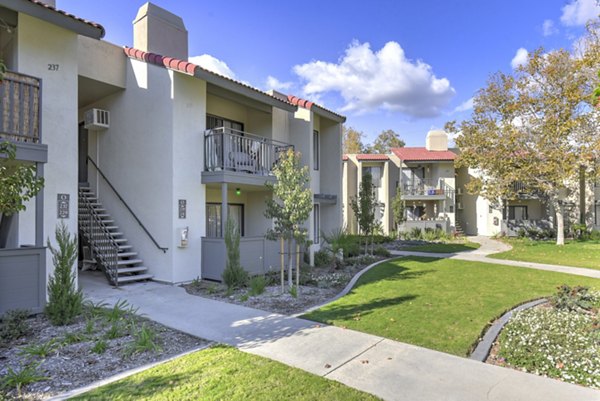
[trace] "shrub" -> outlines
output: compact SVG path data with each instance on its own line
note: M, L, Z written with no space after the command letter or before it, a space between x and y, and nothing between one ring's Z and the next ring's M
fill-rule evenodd
M426 227L423 232L422 235L422 239L428 241L434 241L439 238L438 237L438 236L435 229L428 227Z
M240 263L239 242L240 244L240 233L234 220L228 218L226 223L225 232L225 241L227 256L226 267L222 275L223 281L229 290L242 287L246 285L248 281L248 273L243 268Z
M131 355L148 351L156 351L160 349L160 347L157 342L158 342L158 337L153 329L142 322L142 325L138 331L133 323L131 331L133 333L134 341L128 345L125 351L125 356L131 356Z
M600 230L592 230L589 235L589 239L595 241L596 241L600 240Z
M249 282L249 288L250 286L249 295L252 296L256 296L260 295L264 293L265 289L269 282L269 279L264 275L259 275L252 277Z
M314 262L315 266L320 267L326 266L331 264L333 260L333 258L331 254L325 250L320 250L314 253Z
M17 309L6 312L2 321L2 325L0 328L0 344L6 342L12 341L28 334L30 330L27 320L30 312L26 310Z
M418 240L422 239L422 231L420 227L414 227L409 231L408 238L414 240Z
M9 390L10 389L16 389L20 397L20 395L22 386L32 383L49 379L48 377L42 375L38 370L38 368L41 362L36 363L30 363L24 366L19 370L15 370L10 367L7 368L7 374L0 378L0 388Z
M70 323L82 312L83 304L83 294L81 290L76 289L75 276L73 269L77 256L77 239L75 235L72 239L64 222L62 221L56 229L55 236L58 245L58 249L54 249L48 239L47 244L53 256L54 272L49 280L48 287L48 303L45 310L48 317L52 324L57 325L66 325Z
M91 351L97 354L103 354L107 349L108 345L106 341L101 339L98 339L94 344L94 345L91 349Z
M344 227L339 229L333 230L328 234L323 233L323 238L329 245L333 254L336 255L342 248L344 257L345 258L356 256L360 254L360 237L355 235L348 234Z
M589 310L593 308L598 301L598 297L597 294L591 293L588 287L577 286L573 287L563 284L558 289L557 294L550 298L551 303L555 308L572 311L581 310Z
M31 344L24 347L20 350L19 355L25 356L45 358L58 349L60 345L54 338L44 343L36 344Z
M389 257L391 256L391 254L389 250L382 246L375 247L374 254L378 256Z

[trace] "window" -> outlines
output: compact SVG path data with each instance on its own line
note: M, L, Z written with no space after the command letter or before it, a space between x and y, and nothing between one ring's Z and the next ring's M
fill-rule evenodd
M319 133L316 129L313 132L313 169L315 170L319 170L319 163L320 159L319 150L320 152L319 145Z
M528 220L527 206L509 206L509 220Z
M313 209L313 227L314 231L313 236L313 240L315 244L319 244L320 242L320 205L316 204L314 204Z
M381 187L381 167L379 166L371 166L367 167L363 167L362 170L362 175L363 177L368 174L370 174L372 178L372 182L375 187L377 188Z
M206 237L222 238L223 234L221 228L221 203L207 203L206 208ZM244 206L241 204L228 204L228 216L236 222L236 226L240 229L240 236L244 236Z
M244 126L242 123L211 115L207 115L206 127L208 130L222 127L237 131L244 131ZM231 130L225 130L230 131Z

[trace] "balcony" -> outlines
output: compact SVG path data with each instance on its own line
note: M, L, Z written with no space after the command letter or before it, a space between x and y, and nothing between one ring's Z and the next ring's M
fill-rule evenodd
M289 149L294 149L292 145L228 128L217 128L205 131L204 146L204 158L205 164L202 179L203 183L225 182L255 184L264 185L265 179L274 181L273 170L282 154Z
M434 180L432 179L415 179L409 182L402 182L402 198L406 200L444 200L447 198L453 198L454 193L454 189L441 180L439 179Z
M18 143L30 143L37 144L41 143L41 123L40 119L41 101L41 83L40 79L13 72L5 72L3 81L0 84L0 140L7 140Z

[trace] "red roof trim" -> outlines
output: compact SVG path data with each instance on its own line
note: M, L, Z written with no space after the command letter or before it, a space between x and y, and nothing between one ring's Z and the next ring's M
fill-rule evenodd
M56 8L52 6L37 0L27 0L30 2L37 5L48 9L68 17L73 19L91 26L101 31L100 37L104 37L105 33L105 29L101 24L81 18L62 10Z
M167 68L189 75L194 76L198 69L206 72L220 78L225 79L234 83L275 99L281 102L297 106L297 105L286 101L259 90L251 86L214 72L197 65L184 60L176 59L171 57L167 57L153 53L148 53L138 49L126 47L122 49L128 57Z
M349 156L347 155L343 155L342 160L346 161L349 160Z
M357 160L362 161L385 161L390 160L388 156L384 154L357 154L356 156Z
M321 109L340 117L344 118L345 120L345 117L335 112L317 104L311 101L292 95L288 95L287 98L289 103L293 105L307 109L313 111L313 106L321 108Z

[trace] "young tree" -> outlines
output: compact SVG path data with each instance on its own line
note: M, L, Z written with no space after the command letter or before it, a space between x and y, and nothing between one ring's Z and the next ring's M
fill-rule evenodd
M36 169L34 165L30 164L23 164L16 162L16 146L9 142L0 142L0 211L1 215L0 224L0 248L5 248L7 243L9 231L15 214L26 209L24 203L31 199L40 191L43 186L44 182L43 178L36 177Z
M229 217L226 222L224 239L226 247L227 260L225 269L222 275L223 281L227 286L229 290L243 287L248 282L248 274L241 265L240 260L240 252L239 248L240 242L240 232L234 220Z
M267 238L280 240L282 244L282 252L284 240L288 242L288 285L292 288L292 276L293 256L292 251L294 243L299 245L307 241L307 233L303 225L309 217L313 207L311 190L308 186L309 182L308 166L300 167L301 155L292 149L288 149L279 160L273 171L277 180L274 184L270 183L264 184L273 192L273 198L266 200L266 207L265 216L270 219L274 219L274 227L268 231ZM282 293L284 290L284 266L282 262L281 271L281 279ZM299 263L296 267L296 285L299 286Z
M402 190L400 186L398 186L396 194L393 199L391 204L393 216L394 221L397 227L401 227L399 226L406 221L405 210L405 202L402 198Z
M81 313L83 305L83 294L82 290L76 288L76 276L74 272L74 266L77 259L77 254L78 244L76 236L71 237L66 225L61 221L55 231L55 237L59 248L54 248L48 238L47 245L53 255L54 273L50 278L48 284L48 303L46 306L45 311L52 324L57 325L66 325L70 323Z
M391 129L389 129L381 132L375 140L373 144L367 148L367 153L385 154L390 152L391 148L404 147L405 143L399 136L396 132Z
M478 169L483 175L471 181L466 188L471 192L478 193L493 202L517 198L514 183L524 184L530 194L535 195L549 203L556 213L557 245L564 245L564 202L568 192L576 187L580 165L595 175L600 148L599 123L599 112L590 105L594 88L596 84L595 75L586 71L592 63L585 57L574 57L564 49L547 53L540 49L530 54L528 61L511 74L497 73L490 78L486 87L479 91L474 100L474 111L471 119L460 124L456 141L461 151L457 164Z
M376 198L375 187L373 183L371 174L365 174L362 178L359 188L358 196L353 198L350 205L357 219L360 230L365 237L365 254L368 254L368 238L372 235L373 231L376 226L375 217L375 213L376 207L378 207Z
M343 154L352 154L363 153L365 148L362 142L362 139L364 135L361 131L358 131L350 127L343 126Z

